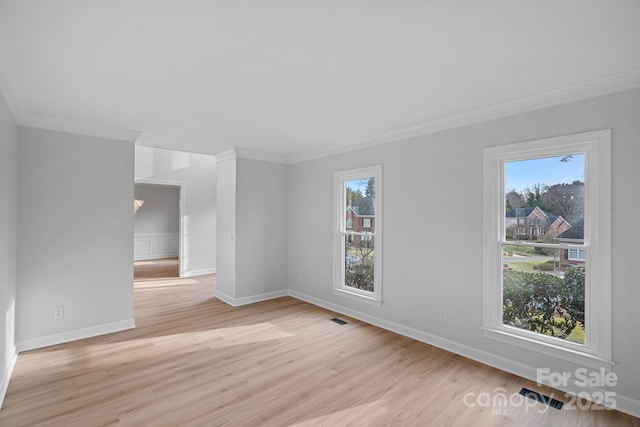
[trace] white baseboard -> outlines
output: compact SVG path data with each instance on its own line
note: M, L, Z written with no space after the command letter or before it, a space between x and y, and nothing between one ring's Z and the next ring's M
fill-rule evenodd
M235 298L232 297L218 290L216 290L214 296L224 302L232 306L238 306L235 302Z
M202 275L215 274L216 272L216 268L210 268L208 269L190 270L183 273L181 277L189 277Z
M17 351L21 352L45 347L73 341L121 331L135 328L135 319L128 319L126 320L80 329L42 337L21 341L16 343Z
M215 292L215 297L230 305L235 307L254 303L290 295L288 290L280 290L282 291L277 291L260 294L246 297L236 298L230 296L222 292L218 291Z
M7 367L6 371L1 374L4 374L0 378L0 408L2 407L4 400L9 384L17 359L18 353L14 346L11 358Z
M640 400L636 399L626 396L617 394L615 397L617 405L616 409L620 411L636 417L640 419Z
M355 310L295 291L289 290L289 295L295 298L309 303L356 319L373 325L451 352L506 372L537 382L537 368L462 344L428 333ZM616 409L636 417L640 417L640 400L617 394L615 398L616 402ZM573 387L569 386L560 388L561 391L576 394L586 391L591 394L595 392L603 392L604 390L593 387L589 388L581 387Z

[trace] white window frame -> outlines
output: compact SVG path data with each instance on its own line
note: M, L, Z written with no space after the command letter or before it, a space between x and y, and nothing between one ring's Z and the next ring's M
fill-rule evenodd
M611 236L611 129L596 131L493 147L484 148L484 229L483 326L484 334L489 338L593 368L612 367L614 363L611 359ZM584 243L580 245L559 244L561 249L572 247L586 250L588 255L585 282L585 344L579 344L502 324L502 244L506 242L504 213L505 197L504 164L509 162L564 155L573 153L585 153ZM534 243L509 241L509 245L540 246Z
M371 218L363 218L362 221L363 219L362 225L363 229L368 228L370 229L371 227L372 222Z
M382 188L382 164L368 167L334 172L334 277L333 290L335 294L377 306L381 308L382 302L382 199L383 195ZM373 236L375 240L374 261L374 292L353 288L345 285L345 235L360 235L364 238ZM357 232L347 229L345 216L346 208L346 194L345 183L354 180L365 180L370 178L375 178L375 196L374 200L375 226L375 231Z
M586 250L583 249L569 248L567 254L567 259L571 261L586 261L587 257ZM571 256L573 252L575 255Z

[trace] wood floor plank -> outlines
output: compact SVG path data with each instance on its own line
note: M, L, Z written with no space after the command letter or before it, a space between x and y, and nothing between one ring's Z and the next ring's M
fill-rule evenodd
M522 386L561 398L559 392L428 345L343 316L350 323L341 326L329 320L337 314L288 297L235 308L214 298L215 275L188 278L166 277L177 272L177 259L136 265L135 300L136 329L20 353L0 415L0 426L305 426L521 426L532 425L567 426L640 426L640 420L616 411L559 411L540 404L508 406L498 408L464 405L464 394L500 391L516 395Z

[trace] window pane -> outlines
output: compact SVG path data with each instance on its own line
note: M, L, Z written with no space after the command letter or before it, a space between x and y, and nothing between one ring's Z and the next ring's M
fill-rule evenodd
M335 261L334 290L336 294L351 297L361 297L361 300L381 307L381 275L378 271L381 265L381 229L379 222L382 218L382 213L379 209L382 196L382 188L377 186L381 184L382 169L381 165L366 167L334 173L334 194L338 196L337 205L339 209L337 213L334 246Z
M348 228L356 232L368 231L375 232L375 177L366 179L346 181L345 184L346 209L345 216L345 222Z
M568 261L572 261L585 262L586 260L586 251L582 249L568 249L566 252Z
M346 286L372 292L374 291L374 242L375 237L372 235L357 235L347 234L345 237L345 272L344 281Z
M528 247L506 244L502 245L503 304L503 324L583 344L585 343L585 265L584 261L573 261L569 259L569 250L556 248ZM582 254L587 254L581 249Z
M584 153L576 153L568 155L511 162L505 162L505 237L507 240L555 242L555 237L574 240L583 240L584 193Z

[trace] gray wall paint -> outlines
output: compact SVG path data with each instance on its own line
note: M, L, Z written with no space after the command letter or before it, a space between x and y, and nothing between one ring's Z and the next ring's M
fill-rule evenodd
M0 90L0 405L2 398L2 387L7 385L9 380L8 375L11 361L15 353L14 329L15 315L15 303L17 268L18 195L18 172L17 168L18 160L17 124Z
M18 270L19 283L16 300L16 338L17 342L40 339L49 336L133 319L132 279L133 239L133 176L134 152L132 143L29 128L19 127L19 219ZM53 307L64 307L64 318L53 321Z
M217 239L216 245L217 251L216 291L228 296L232 298L236 298L236 158L230 158L222 161L218 161L217 166L218 177L217 184L218 194Z
M218 163L220 210L218 220L218 261L217 290L228 297L240 299L287 290L288 284L288 169L287 165L232 157Z
M245 297L288 289L288 280L287 276L288 262L288 166L280 164L237 158L236 191L237 202L236 223L237 245L238 251L236 261L236 297Z
M216 157L140 146L135 146L135 180L162 183L183 184L183 214L185 218L183 231L186 235L182 267L186 275L216 271L216 218L217 214L216 201Z
M640 293L634 268L634 243L640 240L640 230L635 223L635 213L639 211L640 153L640 91L631 91L334 156L291 165L283 178L287 167L240 159L236 178L236 162L220 162L220 203L230 206L222 210L218 219L218 262L231 253L228 278L235 284L237 269L241 283L257 280L252 271L267 270L267 276L254 287L229 288L228 295L238 297L281 289L279 273L288 272L289 289L457 342L463 345L533 366L571 371L569 364L486 339L480 330L482 286L482 148L489 146L606 128L613 129L613 248L613 355L620 380L616 392L640 400L640 345L634 320ZM0 361L5 367L12 348L10 317L4 317L14 300L17 268L18 281L16 321L18 341L131 318L133 161L132 144L21 127L18 156L15 124L4 102L0 99L0 311ZM385 216L383 308L377 308L335 296L332 292L332 172L380 163L384 166ZM176 180L193 164L190 156L164 155L153 149L150 155L137 156L137 177ZM65 305L65 319L52 321L52 307ZM431 314L436 310L445 312L443 322L435 322ZM418 227L406 220L407 211L419 217ZM235 252L236 222L243 250ZM16 211L16 173L18 177L20 223ZM16 261L16 224L19 231L19 256ZM460 256L466 260L464 269L458 267ZM286 260L267 253L267 247ZM277 238L288 235L288 245ZM215 178L207 184L215 189ZM219 282L224 274L220 265Z
M178 233L179 229L179 188L153 185L136 184L134 192L136 199L140 199L144 201L143 205L134 216L134 233L161 233L165 234L170 233Z
M612 228L613 356L619 378L617 393L640 400L640 341L635 320L640 293L635 265L635 243L640 241L640 228L636 223L636 213L640 211L640 169L637 164L640 159L640 91L636 90L510 117L398 142L291 165L289 180L290 219L289 238L290 269L289 289L335 304L444 338L469 347L535 367L547 367L559 371L572 371L576 368L565 362L486 339L480 328L482 317L482 151L484 147L608 128L612 129L613 219ZM383 307L378 308L332 294L332 222L333 214L332 177L333 171L383 163L384 213ZM437 310L445 314L442 322L435 321L432 313Z

